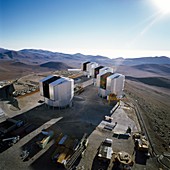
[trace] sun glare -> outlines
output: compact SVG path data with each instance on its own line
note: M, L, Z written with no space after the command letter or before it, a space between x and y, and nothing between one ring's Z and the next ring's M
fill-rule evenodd
M152 0L153 2L158 8L161 12L161 13L166 14L170 14L170 0Z

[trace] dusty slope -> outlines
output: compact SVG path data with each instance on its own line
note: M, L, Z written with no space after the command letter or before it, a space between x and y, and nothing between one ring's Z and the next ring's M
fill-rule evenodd
M2 61L1 59L0 64L0 81L3 80L8 80L18 78L31 73L33 72L37 73L38 72L44 72L58 70L68 70L66 69L71 67L66 64L64 64L60 62L48 62L46 65L46 63L43 65L42 66L38 65L31 65L16 61ZM52 65L50 64L49 63L52 63Z
M170 151L169 147L170 145L169 141L170 137L170 118L169 114L170 110L170 102L169 104L170 98L170 90L165 88L155 87L157 86L151 86L138 82L128 80L126 81L125 90L126 94L133 99L134 102L139 105L141 111L148 129L151 137L156 149L160 152L168 151L169 150Z

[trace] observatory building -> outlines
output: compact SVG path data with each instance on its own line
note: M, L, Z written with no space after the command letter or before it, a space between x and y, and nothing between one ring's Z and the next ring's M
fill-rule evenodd
M113 68L109 67L104 67L99 70L99 74L109 72L113 73L114 72Z
M64 107L70 105L72 101L74 94L74 80L69 78L57 76L58 75L51 75L41 80L40 81L40 96L41 94L44 98L45 103L50 106L57 107Z
M94 74L94 68L98 67L98 63L94 62L91 62L87 64L87 72L90 77L92 77Z
M94 69L94 73L93 77L96 78L97 78L97 76L99 73L100 69L101 69L105 66L99 66L95 68Z
M101 73L97 75L97 80L96 85L98 88L98 95L102 97L105 97L111 95L109 94L114 94L117 98L121 98L122 94L123 94L124 86L125 76L121 74L117 73L113 73L108 71Z
M107 95L107 89L106 91L107 82L107 77L111 76L113 73L108 71L104 71L106 72L103 72L97 75L97 78L96 85L98 88L98 92L99 96L104 97L108 96Z
M82 62L81 69L83 71L87 71L87 64L91 63L88 61L83 63Z
M107 82L106 89L108 94L113 94L117 96L117 98L120 98L122 96L124 88L125 76L121 74L117 73L116 73L108 77L107 78Z

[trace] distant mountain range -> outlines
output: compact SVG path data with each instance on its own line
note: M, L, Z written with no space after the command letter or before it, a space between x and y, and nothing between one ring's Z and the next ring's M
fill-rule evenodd
M103 56L84 55L79 53L75 54L67 54L42 50L32 49L24 49L19 51L9 50L1 48L0 49L0 60L14 60L14 61L23 63L31 65L39 65L43 67L46 67L46 65L42 65L48 62L48 67L54 68L55 66L53 62L61 62L57 64L66 63L67 63L68 66L73 67L79 67L81 62L87 61L91 61L98 62L99 64L111 66L116 65L116 66L121 65L133 66L138 65L142 65L144 66L140 68L143 69L147 69L144 65L147 64L170 64L170 58L165 56L155 57L151 57L131 58L126 58L128 59L121 58L111 59L107 57ZM63 68L66 66L62 66Z

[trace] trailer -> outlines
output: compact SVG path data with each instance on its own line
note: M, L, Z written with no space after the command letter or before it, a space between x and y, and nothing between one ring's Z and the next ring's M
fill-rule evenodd
M72 138L66 135L63 136L58 143L57 146L56 150L52 156L52 160L59 165L67 169L68 170L70 170L74 164L77 159L83 154L86 148L88 143L87 136L85 133L84 135L80 141L78 139Z

